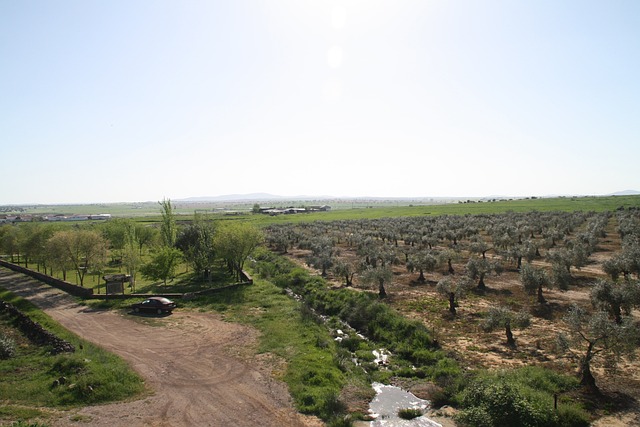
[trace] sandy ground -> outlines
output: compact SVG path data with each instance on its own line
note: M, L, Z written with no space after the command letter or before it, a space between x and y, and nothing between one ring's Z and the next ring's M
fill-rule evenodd
M214 314L177 311L165 317L148 317L89 309L76 303L74 299L57 290L25 276L0 267L0 286L28 299L66 328L80 336L122 357L143 377L152 394L135 401L87 407L67 412L50 424L57 426L84 424L94 426L322 426L318 419L303 416L295 411L285 384L274 379L271 374L271 364L253 354L258 335L256 331L245 326L224 322Z

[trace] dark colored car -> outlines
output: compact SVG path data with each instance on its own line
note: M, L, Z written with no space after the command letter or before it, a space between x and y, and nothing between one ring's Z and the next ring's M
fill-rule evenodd
M171 313L174 308L176 308L176 303L166 298L162 297L151 297L139 303L132 304L131 308L136 312L153 312L158 314L167 313Z

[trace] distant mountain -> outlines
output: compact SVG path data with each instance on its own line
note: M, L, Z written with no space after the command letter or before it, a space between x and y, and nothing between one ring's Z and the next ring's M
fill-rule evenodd
M621 196L636 195L640 195L640 191L632 190L623 190L625 191L621 191L614 193L608 194L611 196Z

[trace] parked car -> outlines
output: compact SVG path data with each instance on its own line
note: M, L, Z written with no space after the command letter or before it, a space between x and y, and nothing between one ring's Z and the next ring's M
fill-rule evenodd
M161 297L151 297L139 303L132 304L131 308L136 312L153 312L158 314L167 313L171 313L176 307L176 303L171 300L167 298Z

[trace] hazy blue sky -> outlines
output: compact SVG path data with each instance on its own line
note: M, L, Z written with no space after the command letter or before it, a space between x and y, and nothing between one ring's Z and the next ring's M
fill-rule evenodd
M264 192L286 195L381 196L457 196L579 194L602 194L640 187L640 1L484 0L395 0L147 1L89 0L67 1L0 0L0 204L139 201L239 193Z

